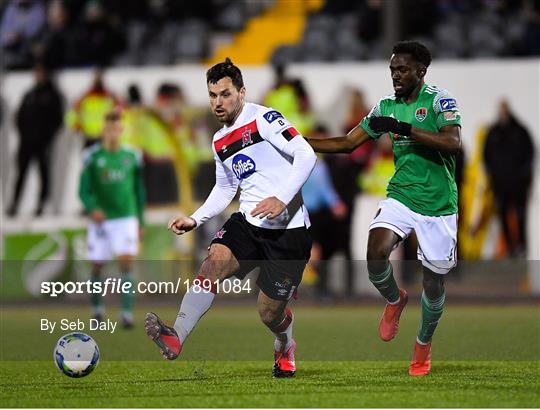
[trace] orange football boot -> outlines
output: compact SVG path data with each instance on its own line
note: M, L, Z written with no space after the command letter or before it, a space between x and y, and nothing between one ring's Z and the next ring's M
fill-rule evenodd
M431 362L431 342L425 345L420 344L416 340L413 357L409 369L409 375L414 376L424 376L430 374Z
M389 341L393 339L398 332L400 316L408 301L408 297L407 292L403 289L399 290L400 297L400 301L394 305L387 303L380 321L379 328L379 334L380 338L384 341Z
M160 348L160 352L163 358L169 360L173 360L178 357L182 349L182 345L178 335L175 329L164 324L155 313L150 312L146 314L145 321L145 332L156 344Z
M275 362L273 370L273 377L280 378L293 377L296 371L295 360L294 354L296 349L296 343L293 338L291 345L285 352L279 352L275 351L274 358L275 356Z

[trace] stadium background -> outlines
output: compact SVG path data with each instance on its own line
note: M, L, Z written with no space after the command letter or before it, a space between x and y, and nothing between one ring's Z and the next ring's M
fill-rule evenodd
M205 253L208 240L226 218L226 214L192 234L176 238L165 229L166 220L180 212L190 214L204 199L215 181L209 143L217 126L207 108L205 69L229 56L243 71L249 101L263 103L276 91L276 67L286 66L286 78L300 80L306 93L286 89L274 99L306 136L322 123L336 136L348 126L353 90L361 91L368 109L391 90L388 62L391 44L402 38L417 39L429 46L435 57L425 81L452 91L462 111L464 159L460 219L460 268L448 276L448 309L437 337L446 341L439 360L531 361L530 380L538 382L540 265L540 195L538 150L540 143L540 10L538 1L308 0L208 0L178 4L172 0L108 1L2 1L2 47L0 171L2 341L1 360L47 360L60 331L49 335L39 331L39 317L90 317L86 296L66 296L55 300L39 295L39 283L44 280L87 280L90 268L84 261L86 220L77 194L84 139L73 123L73 108L91 85L97 72L102 72L106 89L113 93L129 114L153 113L159 124L150 137L133 132L124 138L143 149L150 197L146 209L147 224L136 274L139 280L167 280L192 277ZM373 172L376 154L358 169L350 216L353 287L347 281L347 256L341 251L329 262L329 295L318 297L316 267L308 267L299 300L294 302L306 324L299 324L298 336L317 345L304 350L304 360L362 361L407 360L411 343L381 349L367 333L374 331L381 302L367 279L364 263L368 224L387 183ZM511 256L505 244L482 159L483 145L489 127L496 121L498 105L504 98L531 135L536 149L533 180L528 201L527 250ZM36 165L31 166L15 215L9 212L17 173L17 152L20 143L14 119L23 96L34 84L32 66L41 62L49 66L64 100L64 124L51 145L50 196L41 215L35 216L40 183ZM197 332L185 360L231 360L230 353L212 349L212 340L220 331L226 344L248 343L250 349L232 354L236 360L268 360L266 350L257 347L269 338L257 323L253 296L222 295ZM157 360L138 327L135 334L96 335L108 360ZM180 295L138 296L138 319L150 305L174 316ZM397 275L406 275L412 295L420 295L418 263L413 260L397 263ZM539 398L523 391L522 402L490 397L480 405L531 405ZM23 2L37 8L35 20L15 20L11 12ZM403 325L405 337L413 340L417 318L412 307ZM141 103L136 109L127 88L134 84L140 91ZM11 386L6 397L13 406L22 390ZM350 402L343 398L333 406L363 403L375 407L378 401ZM13 341L14 330L28 334L28 341ZM339 349L323 348L325 337L332 337ZM9 29L21 31L16 44L10 43ZM362 183L362 174L376 177L375 186ZM400 248L393 257L398 260L408 259ZM339 323L341 334L323 323ZM107 300L113 318L116 300ZM165 169L166 179L156 176L156 169ZM197 375L201 367L183 369ZM227 327L230 317L237 317L236 323ZM324 403L306 400L303 405ZM48 405L57 403L53 393ZM478 330L463 337L471 327ZM113 264L107 272L116 275ZM29 342L40 340L37 348Z

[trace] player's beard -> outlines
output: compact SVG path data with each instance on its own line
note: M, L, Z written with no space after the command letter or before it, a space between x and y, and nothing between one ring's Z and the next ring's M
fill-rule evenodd
M243 102L239 95L234 108L229 115L226 116L221 122L228 126L231 126L235 121L242 110L243 106Z

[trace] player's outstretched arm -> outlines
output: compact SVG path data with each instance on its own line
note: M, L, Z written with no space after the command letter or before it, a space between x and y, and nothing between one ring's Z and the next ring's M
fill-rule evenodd
M236 194L238 186L238 181L233 173L227 170L219 158L215 155L216 171L216 182L211 192L202 206L198 209L190 216L180 216L172 219L168 225L168 229L172 230L176 235L181 235L192 230L223 211L230 203Z
M371 139L367 132L359 125L354 128L345 136L321 139L315 139L309 138L307 140L312 147L316 152L327 153L349 153L355 150L359 146Z

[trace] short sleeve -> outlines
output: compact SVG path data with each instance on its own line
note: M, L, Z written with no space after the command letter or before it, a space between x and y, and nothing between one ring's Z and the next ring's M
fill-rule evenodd
M440 129L448 125L457 125L461 126L461 116L458 105L456 100L448 91L443 89L438 92L433 102L433 108L436 120L437 129Z
M372 130L369 125L369 119L376 117L382 117L382 104L383 100L382 98L360 122L360 127L366 131L370 137L374 139L378 139L378 138L385 133L378 133Z

